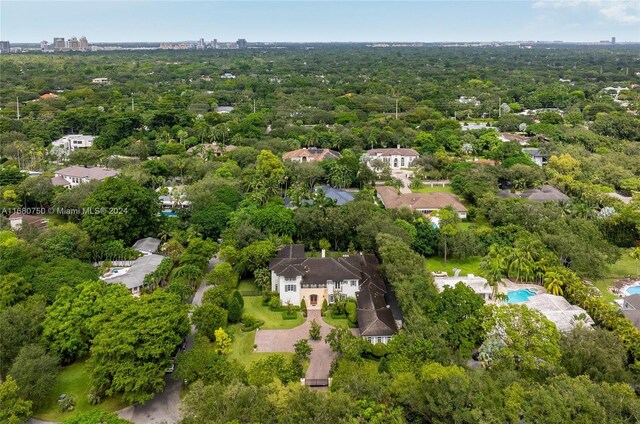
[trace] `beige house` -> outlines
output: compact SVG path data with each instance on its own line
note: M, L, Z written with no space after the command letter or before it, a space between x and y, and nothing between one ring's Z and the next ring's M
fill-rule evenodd
M376 187L377 195L386 209L397 209L405 207L411 210L419 211L427 215L431 213L450 206L456 211L461 219L467 218L467 209L458 199L455 195L443 192L421 193L405 193L399 194L395 188L387 186Z
M341 158L341 154L335 151L329 149L311 148L302 148L296 150L284 153L282 157L284 160L288 160L301 163L306 162L318 162L327 159L337 159Z
M109 177L113 177L119 174L119 171L100 167L93 167L71 166L55 171L55 175L52 179L52 184L55 186L74 187L92 180L97 180L101 181Z

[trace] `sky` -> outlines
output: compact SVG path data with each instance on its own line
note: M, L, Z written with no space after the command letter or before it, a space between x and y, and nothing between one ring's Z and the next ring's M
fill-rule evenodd
M233 41L241 37L249 41L322 42L420 41L424 42L473 41L558 40L578 42L608 40L614 35L618 41L640 42L640 0L558 0L438 1L420 0L408 1L324 0L271 1L236 1L154 1L150 0L124 1L85 0L61 1L0 0L0 39L16 42L52 41L53 37L86 36L89 42L157 41L184 41L202 38L206 40Z

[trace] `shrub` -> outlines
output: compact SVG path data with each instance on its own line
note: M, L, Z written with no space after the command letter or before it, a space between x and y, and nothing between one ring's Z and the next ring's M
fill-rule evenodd
M244 308L244 300L242 296L238 290L234 291L232 296L231 301L236 300L238 300L239 304L240 304L241 308Z
M315 319L313 320L312 320L309 332L309 335L312 340L320 340L321 338L321 326L317 323Z
M75 409L76 403L75 399L69 396L64 395L64 397L62 397L58 400L59 404L59 411L62 412L67 412L72 411Z
M328 308L328 304L327 299L324 299L321 308L321 316L325 316L326 312Z
M357 321L357 306L355 302L353 301L348 301L345 307L345 310L347 317L351 322L356 323Z
M228 320L233 323L238 322L241 320L242 314L242 309L243 309L240 303L237 298L234 298L229 305L228 316Z
M310 355L312 351L312 349L310 345L309 344L307 339L301 339L296 342L294 346L295 354L296 357L300 360L306 360Z
M388 353L386 344L380 343L376 343L373 347L371 351L371 353L375 356L379 358L384 356Z
M297 318L297 312L293 310L289 311L288 312L287 310L282 312L282 318L285 320L292 320Z
M269 302L269 308L273 311L280 311L282 308L282 303L280 298L273 296Z
M265 324L263 320L259 320L252 316L248 314L244 314L241 321L243 325L240 327L241 331L246 332L252 331L261 326Z
M307 315L307 308L306 303L304 298L301 300L300 309L304 317L308 316Z
M87 395L87 399L89 404L92 405L97 405L102 401L102 397L100 395L98 390L94 387L92 387Z

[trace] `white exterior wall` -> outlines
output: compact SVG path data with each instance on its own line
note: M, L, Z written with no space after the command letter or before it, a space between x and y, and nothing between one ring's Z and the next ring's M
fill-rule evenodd
M425 209L416 209L420 212L426 215L427 215L438 210L438 209L429 210ZM461 219L466 219L467 215L467 212L463 212L457 211L458 217Z
M89 182L89 179L87 178L73 177L60 174L56 173L55 175L56 177L60 177L64 179L69 183L71 187L74 187L80 185L80 184Z
M271 290L276 291L280 294L280 298L283 304L290 302L294 305L299 305L302 299L301 288L302 277L298 276L294 281L288 281L282 276L277 275L272 270L271 275ZM328 303L333 303L334 296L338 293L346 297L354 297L359 290L359 280L353 280L342 280L340 290L334 290L335 286L335 282L327 283L326 287L327 299ZM285 291L285 285L295 285L296 291ZM319 288L314 289L306 289L320 293L325 289ZM322 296L319 296L318 302L322 303Z
M394 336L362 336L363 339L373 344L382 343L386 345L392 338Z
M285 277L276 275L272 270L272 290L278 292L283 305L289 302L293 305L298 306L301 301L301 281L302 277L298 276L292 281L285 279ZM285 285L295 285L295 291L285 291Z
M367 162L369 163L374 160L380 160L387 164L392 170L397 169L402 169L411 167L412 163L416 158L415 156L406 156L396 155L386 156L378 155L376 156L368 156Z
M327 283L328 302L333 303L334 298L338 293L345 297L351 297L355 298L356 293L359 291L359 280L343 280L340 284L340 289L335 290L335 282Z

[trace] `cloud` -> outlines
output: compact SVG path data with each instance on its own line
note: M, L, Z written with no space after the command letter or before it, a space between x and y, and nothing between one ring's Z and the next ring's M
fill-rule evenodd
M533 8L538 9L575 9L579 8L595 10L603 17L611 21L626 24L635 24L640 23L640 1L636 0L538 0L533 3Z

